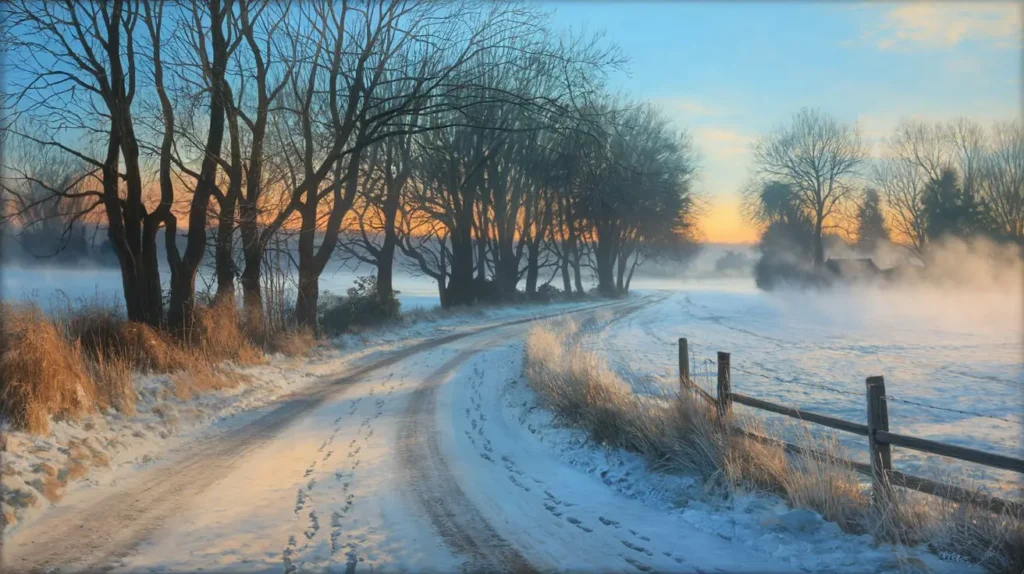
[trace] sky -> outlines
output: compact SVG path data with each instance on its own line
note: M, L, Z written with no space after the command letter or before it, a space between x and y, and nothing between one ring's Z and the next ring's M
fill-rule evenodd
M609 85L637 99L657 102L677 125L690 131L701 155L701 177L696 187L707 200L701 227L706 241L740 243L757 241L757 231L743 221L738 210L739 189L751 174L750 146L759 136L784 123L803 106L817 107L845 122L856 123L866 141L876 152L901 119L946 120L962 116L987 124L995 120L1020 119L1022 103L1021 29L1024 3L882 3L598 2L547 2L557 27L605 33L607 41L616 43L629 58L628 72L614 72Z

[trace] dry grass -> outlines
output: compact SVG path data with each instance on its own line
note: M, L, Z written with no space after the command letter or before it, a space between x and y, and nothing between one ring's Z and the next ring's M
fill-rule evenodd
M845 532L861 532L864 528L864 519L871 502L853 468L840 461L847 457L833 436L817 439L808 433L802 442L810 446L815 454L806 454L796 458L788 472L780 478L787 499L793 506L814 509L826 520L837 523Z
M952 552L999 574L1019 574L1024 571L1024 514L1008 511L998 514L980 510L977 506L963 504L959 505L944 505L941 515L943 519L932 529L931 545L934 550Z
M310 355L316 347L317 342L316 338L311 329L305 328L300 328L292 330L276 333L270 339L268 346L270 351L293 357L304 357Z
M712 405L691 392L664 398L639 396L598 358L577 348L565 349L567 336L576 329L570 321L555 327L534 327L527 336L525 374L542 404L553 412L561 423L587 431L593 441L643 454L654 470L698 474L711 489L753 489L782 495L791 506L812 509L850 533L870 532L879 541L913 546L928 541L936 551L952 552L999 574L1021 574L1024 570L1024 516L996 515L973 506L942 503L930 497L897 489L891 499L873 503L860 478L842 459L847 458L833 437L818 438L806 431L798 442L807 454L788 454L779 442L753 440L728 430ZM773 434L755 420L733 417L745 430L770 438Z
M50 416L76 417L94 407L97 397L97 388L83 366L80 344L69 342L54 322L49 319L34 305L1 305L0 309L2 328L0 367L3 376L0 380L0 410L16 426L37 434L48 433Z
M228 389L237 387L244 383L246 379L244 375L209 365L201 365L171 375L175 396L180 400L188 400L197 395L213 391Z
M134 372L173 373L176 396L189 397L205 391L236 386L242 382L242 376L214 367L228 360L245 365L264 361L263 352L248 335L246 329L252 326L253 318L240 315L232 304L223 304L197 309L193 329L184 337L178 338L147 325L123 320L114 306L94 301L75 307L67 304L53 317L46 316L36 305L1 305L0 364L4 376L0 383L0 413L16 427L37 434L47 434L51 417L76 418L100 408L112 407L127 415L134 414L136 397L133 379ZM277 351L299 356L307 354L316 342L309 331L297 331L278 336L273 343Z
M86 362L87 369L96 385L99 404L105 407L111 407L123 414L130 416L135 414L136 394L133 382L133 365L128 359L116 355L108 357L101 353L96 356L95 362Z
M263 360L263 354L252 342L244 332L237 308L232 300L225 300L208 307L197 308L193 327L187 338L193 352L200 354L208 362L234 361L240 364L257 364Z
M65 311L63 321L69 338L79 340L84 351L92 358L97 361L104 357L124 361L134 370L157 372L168 372L188 367L190 360L189 353L169 335L142 323L126 321L118 316L116 309L100 305L86 305L76 309Z

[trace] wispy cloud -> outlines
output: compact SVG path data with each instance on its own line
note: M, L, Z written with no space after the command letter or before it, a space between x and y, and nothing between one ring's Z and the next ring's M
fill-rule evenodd
M712 160L730 160L740 158L749 154L751 145L755 138L730 129L711 127L699 127L693 130L694 141L701 150Z
M720 106L712 105L697 100L680 97L656 97L651 99L652 102L659 106L672 118L684 122L700 118L720 117L729 115L729 112Z
M995 49L1019 48L1023 19L1021 6L1015 2L997 3L962 3L914 2L893 7L883 12L881 25L865 31L863 38L882 50L924 48L949 48L969 40L980 41Z

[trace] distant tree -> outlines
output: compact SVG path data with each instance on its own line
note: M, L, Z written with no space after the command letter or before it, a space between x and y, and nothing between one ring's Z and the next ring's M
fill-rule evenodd
M743 211L748 220L765 227L758 246L762 256L754 267L755 280L760 288L770 289L781 281L794 280L800 281L811 278L807 268L814 261L816 240L813 220L808 214L801 199L789 184L776 181L763 182L755 180L743 190Z
M880 202L880 197L877 189L867 188L857 213L857 223L858 247L867 252L873 252L879 244L890 242L890 234L884 219Z
M1024 124L1018 121L995 124L992 131L992 143L983 169L981 197L989 211L993 233L997 236L1020 242L1024 241Z
M789 185L804 212L810 216L813 226L814 261L817 266L824 262L822 235L826 225L853 191L850 180L866 157L866 152L856 128L841 123L832 117L815 109L803 109L794 116L790 125L781 127L756 142L753 148L754 159L760 178Z
M922 201L926 220L925 229L928 239L933 240L946 235L964 237L983 230L985 226L985 213L973 194L962 186L957 172L952 167L943 170L938 178L932 178L925 186Z

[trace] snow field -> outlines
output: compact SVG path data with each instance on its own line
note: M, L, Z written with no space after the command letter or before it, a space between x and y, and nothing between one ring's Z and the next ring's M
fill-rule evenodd
M687 336L692 353L691 372L708 391L714 394L716 350L731 352L733 390L758 398L860 423L865 421L865 378L881 374L886 379L890 428L896 432L1017 457L1024 456L1024 385L1024 336L1018 318L1024 314L1024 302L1007 300L1012 294L968 296L923 290L891 293L764 293L736 281L722 286L702 282L603 330L583 335L583 347L609 359L609 363L638 392L656 394L677 389L677 338ZM1001 496L1024 498L1024 482L1020 475L896 447L893 465L902 471L945 480L963 480ZM836 431L836 437L853 459L867 463L866 440ZM761 417L773 424L793 420L737 405L738 410ZM818 434L829 430L816 425L800 425ZM896 399L934 406L940 409L900 402ZM992 308L1003 310L997 319Z

